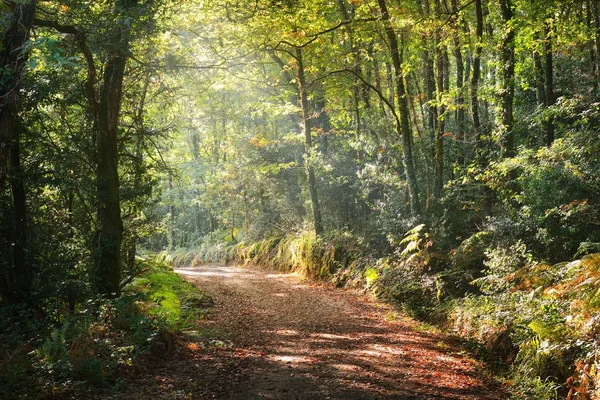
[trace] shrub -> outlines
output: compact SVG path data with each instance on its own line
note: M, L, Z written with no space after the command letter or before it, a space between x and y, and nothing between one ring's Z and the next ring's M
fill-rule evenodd
M89 300L78 307L73 315L63 315L61 320L50 323L34 311L22 306L1 307L0 313L3 323L0 329L0 396L7 399L31 397L37 398L43 394L43 385L59 392L75 386L88 385L101 386L112 385L118 381L117 371L119 367L130 366L141 356L162 354L173 348L173 330L191 327L196 328L197 321L204 317L207 308L212 305L212 299L196 290L194 286L177 275L167 265L151 260L143 260L144 273L124 288L122 297L115 299L97 297Z

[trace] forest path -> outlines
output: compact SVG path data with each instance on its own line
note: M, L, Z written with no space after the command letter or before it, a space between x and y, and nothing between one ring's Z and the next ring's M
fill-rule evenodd
M351 292L302 282L296 275L251 268L212 265L198 268L184 268L175 270L214 299L215 305L209 317L202 322L202 328L217 340L218 347L229 348L230 377L215 373L213 379L226 379L229 390L211 398L244 399L462 399L499 399L504 397L498 385L482 374L482 366L463 355L439 335L416 330L417 324L406 319L398 318L392 308ZM204 376L206 386L217 387L217 382L210 383L211 376Z

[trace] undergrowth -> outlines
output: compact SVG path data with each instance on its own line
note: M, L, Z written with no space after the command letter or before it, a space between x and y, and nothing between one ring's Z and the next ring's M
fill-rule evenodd
M166 264L146 259L143 263L145 272L125 287L119 299L96 298L79 305L73 315L64 315L59 319L49 320L43 310L33 310L23 306L8 306L0 308L0 318L3 322L0 328L0 399L44 398L92 387L117 390L123 383L119 371L132 366L145 357L164 357L175 346L173 333L180 329L197 328L196 323L201 319L212 304L212 300L174 273Z

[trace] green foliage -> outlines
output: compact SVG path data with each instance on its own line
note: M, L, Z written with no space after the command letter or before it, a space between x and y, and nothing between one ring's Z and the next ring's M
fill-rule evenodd
M429 234L426 230L426 224L420 224L408 231L400 242L399 244L405 246L399 255L405 256L422 254L425 251L433 244L429 240Z
M97 298L89 300L75 311L75 315L68 315L53 329L26 308L0 307L3 320L8 322L12 328L0 331L0 339L5 339L1 352L9 364L0 363L1 378L0 387L8 393L2 398L21 398L24 394L41 393L40 381L48 381L57 388L67 389L74 381L78 385L92 385L104 387L114 385L118 380L117 369L130 366L141 357L172 349L171 331L179 329L198 329L197 325L212 304L211 298L199 292L189 283L173 272L171 268L159 262L149 260L143 262L144 273L125 288L126 295L116 299ZM29 388L16 390L29 377ZM10 350L14 346L30 350L26 353Z
M372 286L376 283L380 276L378 270L374 268L368 268L365 272L366 287L370 287Z
M382 270L382 276L377 282L377 289L376 293L381 297L385 298L396 304L407 314L412 317L423 321L434 322L438 320L441 314L440 304L439 302L441 295L441 284L440 277L435 275L421 272L414 268L414 266L409 263L395 261L392 265L384 266Z
M358 1L221 1L199 2L120 2L38 2L39 17L63 27L69 25L86 35L64 34L48 26L36 26L31 41L17 51L29 59L22 76L14 76L14 65L0 65L0 81L20 82L9 92L22 95L15 109L21 149L19 169L0 164L0 294L6 302L12 276L15 232L27 232L26 265L31 267L32 296L28 300L38 314L11 305L6 308L7 331L0 327L7 362L0 358L0 383L18 393L22 386L5 380L27 375L32 356L57 377L111 381L111 368L148 349L146 344L170 329L192 327L209 302L158 263L138 260L135 255L161 253L162 261L176 267L231 261L266 265L347 286L363 287L394 302L415 318L448 322L464 335L482 341L514 366L513 387L521 387L520 398L551 398L557 383L574 378L557 392L598 391L598 352L595 340L599 302L596 253L600 250L600 114L598 68L598 11L593 2L513 1L514 19L504 22L498 2L486 2L483 38L476 37L475 2L464 2L458 10L428 10L419 3L389 4L391 30L402 35L399 49L407 95L395 95L392 55L376 5ZM131 27L128 65L124 78L116 144L121 210L125 230L122 253L126 297L114 300L95 298L90 283L94 235L99 229L97 123L86 80L94 76L93 89L101 88L117 27ZM510 105L514 113L514 151L506 157L507 94L504 75L511 67L500 63L507 25L515 37L515 98ZM423 214L410 215L406 162L414 163ZM27 219L17 222L11 183L22 180L26 195ZM0 47L12 18L11 3L0 2ZM313 189L316 193L326 233L318 237L313 233ZM480 81L472 87L477 44L482 44ZM409 123L413 136L399 139L395 119ZM479 95L479 130L468 96ZM550 88L543 71L554 77L554 97L542 98ZM11 133L0 132L0 148L6 149ZM308 165L314 169L316 187L308 186ZM306 115L301 114L300 94L307 95ZM554 142L547 144L548 127L554 127ZM307 86L299 87L299 72L304 74ZM399 107L402 99L408 100L408 112ZM302 130L307 124L311 148ZM30 350L9 353L10 346ZM81 39L90 53L82 54Z
M509 237L523 240L536 256L551 262L558 262L573 257L582 242L597 242L597 231L594 227L596 223L598 207L594 200L600 193L600 186L596 174L600 172L597 165L597 155L600 150L596 131L586 129L576 132L571 132L564 137L556 140L550 148L542 148L537 151L523 149L518 156L498 163L488 172L489 179L506 211L507 223L512 225L512 232Z
M175 273L167 266L158 262L152 262L152 272L147 274L144 278L134 280L132 285L142 291L151 301L153 305L149 309L149 314L164 320L171 329L184 329L197 328L196 324L204 317L207 308L212 305L212 300L207 296L199 293L195 287Z
M522 246L518 245L509 252L501 252L501 258L505 258L509 253L513 254L507 263L513 267L504 270L504 277L497 268L490 278L495 282L503 281L502 286L496 286L492 294L469 297L458 302L452 313L452 325L460 335L474 338L488 345L491 350L513 363L513 379L521 385L515 391L521 388L532 398L539 398L556 392L558 386L569 378L570 386L560 388L559 392L564 393L570 390L576 392L583 387L590 392L597 390L598 380L590 372L598 357L598 350L594 340L597 330L594 326L600 307L598 299L598 275L600 271L600 254L592 254L575 261L552 266L540 264L535 265L522 263L526 258ZM515 268L515 260L520 260L520 269Z
M511 281L512 274L518 270L527 266L532 262L532 255L528 252L524 243L519 241L515 244L507 247L503 246L488 250L486 253L487 260L483 263L487 268L485 276L474 281L473 283L479 286L484 294L492 294L501 292L506 290L514 284Z
M36 318L35 311L23 305L12 305L0 307L0 347L0 397L9 400L18 400L30 396L34 398L42 398L43 392L36 380L32 351L39 344L40 338L48 334L48 330L44 323Z

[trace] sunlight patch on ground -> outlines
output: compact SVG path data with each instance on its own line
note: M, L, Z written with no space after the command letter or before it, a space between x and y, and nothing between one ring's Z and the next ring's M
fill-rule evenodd
M332 367L340 371L360 371L362 368L359 366L352 364L337 363L335 364L331 364L331 368Z
M371 350L378 353L378 354L391 355L402 355L406 353L407 352L400 347L394 346L384 346L377 344L373 344L375 345L369 345L369 348L373 349Z
M297 355L272 355L268 358L276 362L291 363L296 363L294 364L303 363L313 363L317 361L314 357Z
M338 335L326 333L315 333L310 335L312 337L334 340L349 340L352 339L348 336L342 335Z
M239 269L225 268L220 268L216 269L212 268L210 269L200 269L196 270L182 269L176 269L175 272L182 275L199 276L221 276L225 277L238 276L243 275L248 273L243 270Z
M282 329L280 330L272 331L268 331L266 332L274 333L278 335L285 336L295 336L299 335L299 331L295 330L286 329Z
M376 357L380 357L383 353L381 351L377 350L360 350L359 353L365 355Z
M269 279L274 279L279 280L288 279L292 277L297 277L298 275L294 273L283 274L281 273L277 273L275 274L266 274L265 277Z

